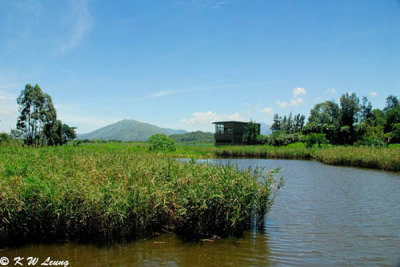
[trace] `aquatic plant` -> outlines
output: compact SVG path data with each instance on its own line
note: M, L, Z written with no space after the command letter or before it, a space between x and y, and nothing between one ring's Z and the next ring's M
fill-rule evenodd
M172 231L185 238L199 238L213 235L224 236L241 234L255 214L262 219L269 208L281 184L275 178L277 173L267 173L256 169L240 170L233 166L217 166L209 164L198 164L192 161L186 163L164 157L160 154L144 152L134 146L108 144L94 145L35 148L11 147L2 148L0 155L0 240L1 246L18 243L46 241L50 242L70 240L107 243L117 240L129 240L137 237L148 236L161 231Z
M384 148L360 146L329 146L321 148L314 147L312 148L307 148L299 146L294 147L286 146L282 147L260 146L227 146L225 147L220 147L214 152L218 157L235 158L268 158L291 159L314 159L326 164L361 167L379 169L391 171L400 171L400 148L396 146L392 146L388 148Z

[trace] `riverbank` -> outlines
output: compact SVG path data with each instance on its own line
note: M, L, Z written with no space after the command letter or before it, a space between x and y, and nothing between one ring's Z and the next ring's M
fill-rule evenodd
M400 171L400 147L387 148L344 146L333 146L320 148L291 147L292 146L283 147L259 146L230 146L218 148L214 151L217 157L248 158L264 158L287 159L298 159L307 160L311 159L319 161L325 164L360 167L378 169L389 171Z
M54 242L70 240L84 242L109 243L119 240L129 240L163 231L173 232L183 238L197 239L214 235L223 236L240 235L254 217L263 218L268 211L279 188L275 182L275 173L263 173L258 169L242 171L233 166L218 166L207 164L195 164L191 161L185 163L168 158L161 154L143 152L142 148L133 145L101 145L32 148L12 147L2 147L0 153L0 234L1 246L31 242Z

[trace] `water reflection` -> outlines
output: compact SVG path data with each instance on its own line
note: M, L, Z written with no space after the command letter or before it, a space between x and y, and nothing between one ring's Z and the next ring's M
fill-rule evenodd
M260 166L268 169L282 167L281 173L285 178L285 185L281 190L262 230L252 229L244 234L243 238L218 240L211 242L183 242L172 235L166 234L150 240L141 240L124 244L117 244L107 248L101 248L90 245L78 245L71 243L52 245L30 245L17 249L1 251L0 256L6 256L10 258L34 256L43 260L49 256L53 259L66 259L74 266L130 266L134 265L173 266L261 266L278 264L301 265L356 265L365 266L388 265L395 266L400 257L400 174L353 168L330 166L311 161L246 159L228 160L219 159L210 161L215 164L236 164L241 168Z

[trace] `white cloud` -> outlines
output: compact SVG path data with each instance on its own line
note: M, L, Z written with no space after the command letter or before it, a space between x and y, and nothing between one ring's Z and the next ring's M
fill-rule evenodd
M268 107L261 109L260 111L264 113L270 114L274 114L274 112L272 108Z
M306 90L307 89L298 87L293 89L293 97L289 100L291 101L277 101L277 104L282 108L284 108L290 106L297 106L303 103L305 101L298 95L306 95Z
M72 2L72 7L73 13L68 23L71 23L73 26L70 37L61 44L60 49L61 53L64 54L68 51L78 46L86 34L90 31L94 24L94 20L89 11L89 0L77 0Z
M176 91L170 90L172 91L162 91L156 92L147 96L146 98L156 98L169 95L175 94L178 92Z
M187 129L192 131L195 130L211 131L213 128L212 122L219 121L244 121L248 119L245 115L241 113L225 114L218 114L211 111L206 111L208 112L197 112L193 113L191 117L182 119L181 122Z
M301 98L297 97L298 98L292 98L290 101L290 106L297 106L303 103L305 101Z
M303 94L304 96L306 93L306 89L304 88L297 87L299 88L294 88L293 91L293 95L294 97L298 97L298 96Z
M187 5L200 9L200 8L211 9L217 9L224 5L228 4L230 2L227 0L183 0L181 1L175 2L180 5L184 5L189 6Z
M289 101L291 102L279 101L277 101L277 104L282 108L284 108L290 106L297 106L304 102L305 101L301 98L297 97L298 98L293 98Z
M333 94L337 93L336 92L336 89L335 88L331 88L325 91L328 93Z
M372 91L374 92L369 92L369 95L373 97L377 97L378 96L378 92Z

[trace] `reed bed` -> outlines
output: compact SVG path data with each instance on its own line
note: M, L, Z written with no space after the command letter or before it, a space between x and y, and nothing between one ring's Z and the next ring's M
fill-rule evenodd
M392 171L400 171L400 147L396 146L385 148L367 147L347 146L334 146L321 148L289 147L254 146L253 146L228 146L219 148L215 151L216 157L237 158L266 158L289 159L314 159L326 164L370 168Z
M313 153L313 157L317 160L322 162L326 164L339 165L362 167L369 168L380 169L390 171L400 171L400 148L386 148L364 147L346 147L340 146L338 147L333 147L326 149L315 150Z
M312 159L312 150L302 147L298 148L284 147L258 146L226 146L224 147L220 147L215 151L216 157L225 157L254 158L265 158L288 159Z
M167 158L162 154L138 152L133 146L111 145L95 145L78 147L48 147L39 149L15 147L1 148L0 153L0 246L30 242L50 242L71 240L85 242L108 243L119 240L129 240L139 237L150 236L159 231L172 231L184 238L200 238L215 235L221 236L240 235L248 226L254 216L262 219L268 211L281 184L275 178L277 172L265 172L260 169L239 170L234 166L218 166L206 164L195 164L193 160L186 163Z

